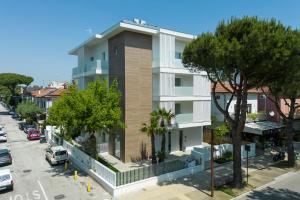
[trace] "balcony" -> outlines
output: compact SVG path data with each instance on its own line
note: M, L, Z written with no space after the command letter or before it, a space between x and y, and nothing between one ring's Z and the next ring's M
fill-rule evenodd
M90 62L86 64L83 68L77 67L73 68L73 78L80 76L87 76L99 74L108 74L108 63L107 61L97 60L96 61Z
M176 123L192 123L193 121L193 113L185 113L181 114L177 114L175 118L176 119Z
M184 86L180 87L175 87L175 96L193 96L193 87L189 86Z
M182 59L175 59L174 62L176 68L181 68L185 69L185 68L182 63Z

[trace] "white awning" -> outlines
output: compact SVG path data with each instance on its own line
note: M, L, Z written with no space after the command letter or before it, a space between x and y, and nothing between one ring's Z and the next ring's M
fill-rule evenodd
M274 133L278 133L280 129L284 128L284 125L282 124L269 121L260 121L258 122L250 122L245 124L244 132L249 133L260 135Z

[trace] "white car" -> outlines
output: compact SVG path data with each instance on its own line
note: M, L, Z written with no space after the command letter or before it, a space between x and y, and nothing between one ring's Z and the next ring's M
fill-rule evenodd
M5 170L0 170L0 190L8 189L13 190L14 183L13 180L12 175L10 169L3 169Z
M60 146L55 146L47 149L46 152L45 158L49 161L51 165L59 164L60 163L64 163L68 160L68 156L67 151L64 147Z
M7 142L7 138L6 133L0 133L0 142Z

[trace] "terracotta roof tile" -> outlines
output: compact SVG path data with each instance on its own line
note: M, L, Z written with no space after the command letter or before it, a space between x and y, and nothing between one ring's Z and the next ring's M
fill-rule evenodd
M216 92L219 93L226 93L228 92L222 85L218 83L216 86ZM248 89L248 93L258 93L256 94L262 93L262 91L259 87L259 89L253 88L249 90ZM225 87L226 87L231 91L232 89L228 83L224 83ZM267 87L264 87L265 92L267 92ZM212 86L213 88L213 85Z

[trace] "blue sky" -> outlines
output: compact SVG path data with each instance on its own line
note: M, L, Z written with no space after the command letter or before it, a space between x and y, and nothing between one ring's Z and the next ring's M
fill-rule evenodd
M24 1L16 0L1 0L0 7L0 73L7 72L12 72L24 74L32 76L35 80L34 84L44 85L48 83L52 80L71 80L71 69L77 65L76 57L66 53L91 35L85 29L92 29L94 34L99 33L114 24L123 19L130 19L137 18L144 19L147 23L194 34L198 34L207 31L213 31L220 20L224 19L228 19L232 16L240 17L246 15L255 15L264 18L269 18L274 17L287 25L300 28L300 1L296 0L224 0L197 0L191 1L187 0L183 1L175 0L122 0L107 0L103 1L97 0L28 0Z

